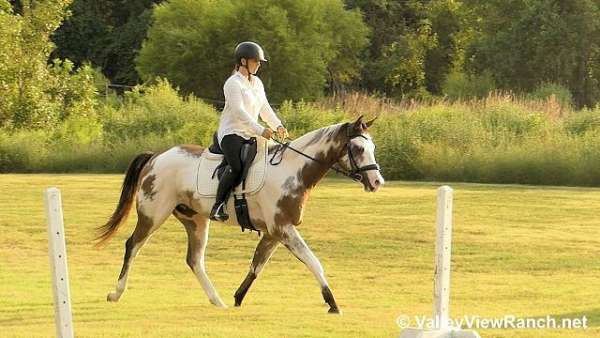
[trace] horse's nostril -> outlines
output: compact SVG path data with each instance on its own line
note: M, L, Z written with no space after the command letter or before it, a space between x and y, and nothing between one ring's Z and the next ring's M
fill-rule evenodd
M381 184L380 180L376 179L378 180L375 180L375 185L378 186Z

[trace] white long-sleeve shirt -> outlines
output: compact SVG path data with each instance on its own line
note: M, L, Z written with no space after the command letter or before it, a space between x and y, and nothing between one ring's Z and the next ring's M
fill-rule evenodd
M269 104L265 93L263 83L257 76L253 76L252 84L243 74L237 71L228 78L224 85L225 105L221 115L217 137L220 144L223 137L229 134L236 134L246 139L258 136L262 134L265 128L258 123L258 116L269 125L271 129L276 130L282 123Z

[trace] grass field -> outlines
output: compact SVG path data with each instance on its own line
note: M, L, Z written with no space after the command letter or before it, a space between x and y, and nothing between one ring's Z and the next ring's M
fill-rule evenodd
M185 263L186 236L182 226L173 218L169 219L144 248L133 265L127 291L119 303L106 303L105 296L113 288L121 267L124 244L134 225L134 215L105 249L97 250L92 247L93 229L107 218L117 202L122 177L118 175L0 175L0 337L49 337L54 335L53 311L42 190L50 185L62 189L75 331L78 337L394 337L400 332L395 320L400 315L431 315L436 184L390 182L377 194L363 193L359 185L344 180L328 179L314 191L300 231L321 260L343 315L328 315L316 282L307 269L283 248L279 249L249 292L241 308L218 309L210 305L199 284ZM585 330L478 330L483 337L600 337L600 189L454 184L455 194L451 312L455 319L469 314L496 319L510 313L519 317L587 317L589 328ZM216 224L211 229L207 255L207 271L223 299L232 307L234 292L245 276L258 236Z

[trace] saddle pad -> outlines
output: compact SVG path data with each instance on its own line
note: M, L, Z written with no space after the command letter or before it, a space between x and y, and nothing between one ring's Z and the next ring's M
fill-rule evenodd
M216 167L222 162L224 155L212 153L206 148L200 158L197 174L197 194L203 197L216 197L219 180L216 174L212 177ZM248 172L246 179L246 188L242 190L242 183L234 189L234 194L240 194L244 193L250 195L259 191L263 186L266 178L267 160L268 158L267 153L268 149L266 140L262 138L257 138L257 153Z

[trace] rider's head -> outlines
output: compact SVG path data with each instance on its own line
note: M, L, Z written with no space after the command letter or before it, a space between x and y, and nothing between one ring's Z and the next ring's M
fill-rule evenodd
M259 68L261 62L267 62L264 53L263 49L256 42L246 41L241 43L236 46L235 53L236 69L239 69L241 67L245 68L249 74L255 75Z

